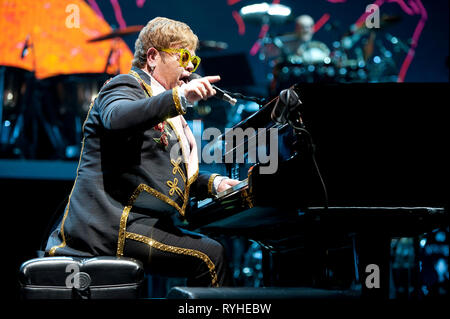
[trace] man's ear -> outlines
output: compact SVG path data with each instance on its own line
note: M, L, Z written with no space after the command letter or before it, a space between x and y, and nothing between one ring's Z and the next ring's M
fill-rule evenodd
M158 54L158 49L157 51L154 47L150 47L147 51L147 64L151 66L154 66L156 63L156 58Z

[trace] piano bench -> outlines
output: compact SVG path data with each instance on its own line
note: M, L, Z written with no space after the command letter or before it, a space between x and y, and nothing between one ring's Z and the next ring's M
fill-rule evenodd
M129 258L108 257L85 258L77 257L47 257L31 259L23 263L20 268L19 279L21 290L21 298L28 299L135 299L141 296L144 279L144 271L142 262Z
M215 288L193 287L173 287L167 294L167 299L338 299L340 298L347 299L359 298L362 292L353 290L331 290L303 287L261 287L257 288L251 287L227 287Z

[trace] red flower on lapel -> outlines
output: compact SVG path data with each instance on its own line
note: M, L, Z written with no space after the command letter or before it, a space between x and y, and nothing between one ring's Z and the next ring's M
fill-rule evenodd
M154 127L155 130L160 132L162 133L160 137L161 138L153 138L154 141L160 145L162 145L167 151L168 141L168 135L170 138L170 132L169 132L165 121L160 123L155 126Z

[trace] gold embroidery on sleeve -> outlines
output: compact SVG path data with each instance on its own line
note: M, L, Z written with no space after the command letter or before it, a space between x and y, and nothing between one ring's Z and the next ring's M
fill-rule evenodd
M208 194L212 195L213 193L213 182L215 178L216 177L220 174L212 174L209 179L208 182Z
M172 89L172 94L175 106L178 113L179 114L183 115L186 114L186 111L184 111L181 105L181 103L178 92L178 87L176 87Z

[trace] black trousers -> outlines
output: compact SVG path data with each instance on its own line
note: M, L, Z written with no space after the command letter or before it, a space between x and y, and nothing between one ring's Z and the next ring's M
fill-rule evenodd
M127 232L123 250L124 256L135 258L143 262L147 271L151 274L155 274L167 277L187 277L187 286L198 287L216 287L232 285L232 277L226 259L224 247L219 242L201 234L188 231L177 227L168 220L162 220L147 217L136 220L127 226Z

